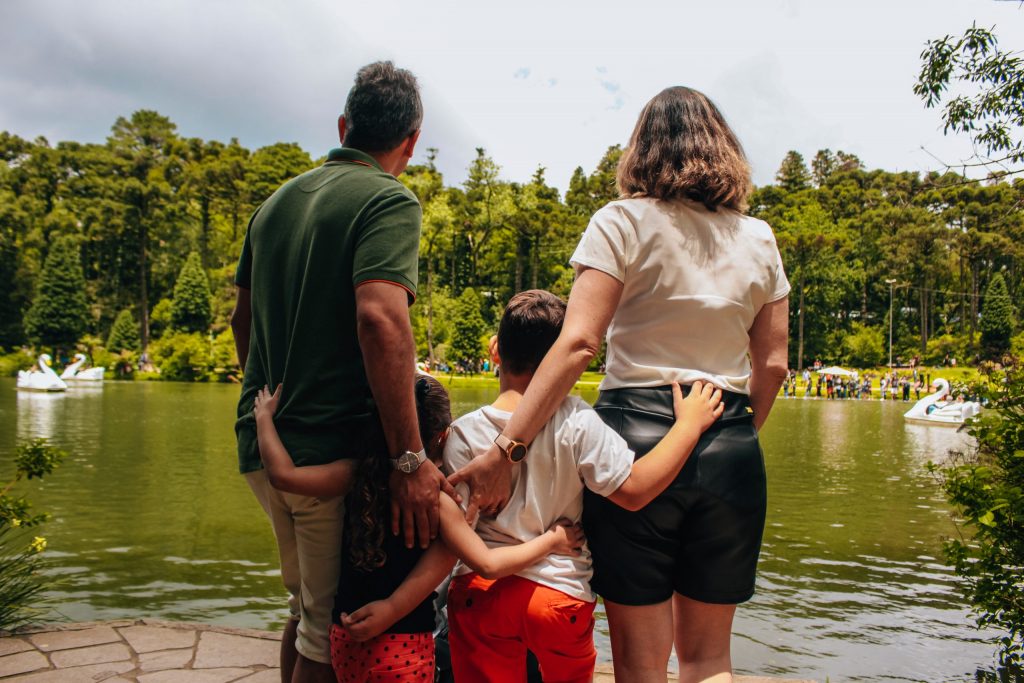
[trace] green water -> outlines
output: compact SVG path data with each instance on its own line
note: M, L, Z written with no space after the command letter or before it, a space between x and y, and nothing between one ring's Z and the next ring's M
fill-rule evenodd
M945 504L923 465L966 439L951 429L904 425L902 403L780 400L762 436L769 474L770 504L757 596L738 611L733 648L737 671L833 680L971 680L977 667L991 667L992 635L976 632L956 592L955 579L941 561L940 537L954 533ZM232 427L237 388L229 385L109 382L100 387L53 395L16 392L13 380L0 380L0 462L8 462L17 441L44 435L73 454L70 459L30 495L38 507L54 514L44 531L61 585L49 595L60 614L73 621L148 616L260 628L279 628L286 612L268 523L236 469ZM457 415L493 398L490 390L458 390L452 398ZM605 661L609 653L601 622L596 639Z

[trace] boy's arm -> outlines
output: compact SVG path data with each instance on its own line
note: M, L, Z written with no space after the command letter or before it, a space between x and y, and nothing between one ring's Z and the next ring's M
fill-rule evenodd
M432 593L451 572L456 560L444 543L435 541L421 557L411 572L388 598L369 603L350 614L340 614L341 623L357 642L368 640L384 632L400 619L407 615Z
M260 456L271 484L275 489L296 494L318 497L338 496L347 492L351 487L356 467L356 460L343 459L323 465L296 467L280 438L273 421L273 416L280 398L281 390L280 384L272 396L266 387L259 391L255 399L254 410Z
M608 500L628 510L634 511L642 508L668 487L679 473L702 434L725 409L721 401L721 391L712 385L696 381L684 400L679 385L673 382L672 388L676 421L671 429L651 451L634 463L630 474L620 487L607 496Z
M567 520L561 520L541 535L524 543L496 548L489 548L466 521L463 510L449 497L445 495L440 498L441 506L440 526L442 539L449 550L483 578L495 579L514 574L527 568L549 554L578 555L584 539L579 525L571 526Z

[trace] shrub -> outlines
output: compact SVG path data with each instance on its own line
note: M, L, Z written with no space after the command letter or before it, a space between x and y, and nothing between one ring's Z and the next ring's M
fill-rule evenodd
M176 332L167 335L150 345L150 354L153 362L160 370L160 375L163 379L179 381L208 381L213 368L210 341L204 334Z
M172 326L172 303L170 299L163 298L153 307L149 318L151 339L158 339L171 330Z
M883 364L886 360L886 350L882 331L877 328L872 328L855 322L851 332L843 338L843 344L844 354L846 362L857 367L873 367Z
M983 368L989 379L976 389L989 401L990 408L970 423L967 430L978 442L972 451L951 453L949 461L942 466L929 462L928 469L939 477L940 484L962 521L961 537L945 542L946 560L963 580L962 590L971 604L979 625L995 627L1005 632L999 642L999 658L1003 665L1020 666L1024 650L1024 584L1021 580L1021 567L1024 562L1024 368L1011 365L997 374L991 367Z
M36 619L40 614L40 609L31 603L47 585L41 573L44 563L41 554L46 545L45 537L35 536L29 542L25 530L38 526L50 517L44 513L32 513L30 503L23 497L17 497L11 494L12 487L21 480L45 477L52 472L67 455L63 452L49 445L45 439L37 439L18 447L14 460L16 472L0 491L0 629L9 631Z
M27 369L36 362L36 357L32 355L24 350L19 350L0 356L0 376L7 377L12 377L17 376L18 371Z
M140 339L139 326L132 314L131 310L126 308L119 313L113 324L107 341L106 348L113 353L119 353L123 351L136 352L140 350Z

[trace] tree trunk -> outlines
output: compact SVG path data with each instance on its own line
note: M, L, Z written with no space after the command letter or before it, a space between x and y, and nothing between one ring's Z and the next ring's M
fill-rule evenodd
M140 312L141 322L141 348L143 353L147 352L149 337L149 321L147 276L148 266L147 262L148 252L148 230L144 220L140 220L139 228L140 232L139 253Z
M432 367L435 359L433 340L433 306L432 291L433 269L433 259L428 252L427 261L426 294L427 296L426 306L427 312L427 318L426 337L428 349L428 360Z
M200 245L200 251L201 263L204 270L209 270L208 249L210 225L210 200L208 196L204 194L200 199L200 216L201 220Z
M929 331L928 293L926 287L927 281L925 280L920 290L920 351L922 356L926 354Z
M803 370L804 330L804 290L805 290L803 273L801 268L798 286L799 290L798 319L798 349L797 368L798 372Z

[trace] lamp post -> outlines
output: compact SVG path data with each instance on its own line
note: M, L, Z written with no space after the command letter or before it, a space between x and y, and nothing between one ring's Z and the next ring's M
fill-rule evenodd
M893 292L894 284L898 281L895 279L886 279L885 283L889 285L890 293L889 320L889 338L888 367L892 369L892 346L893 324Z

